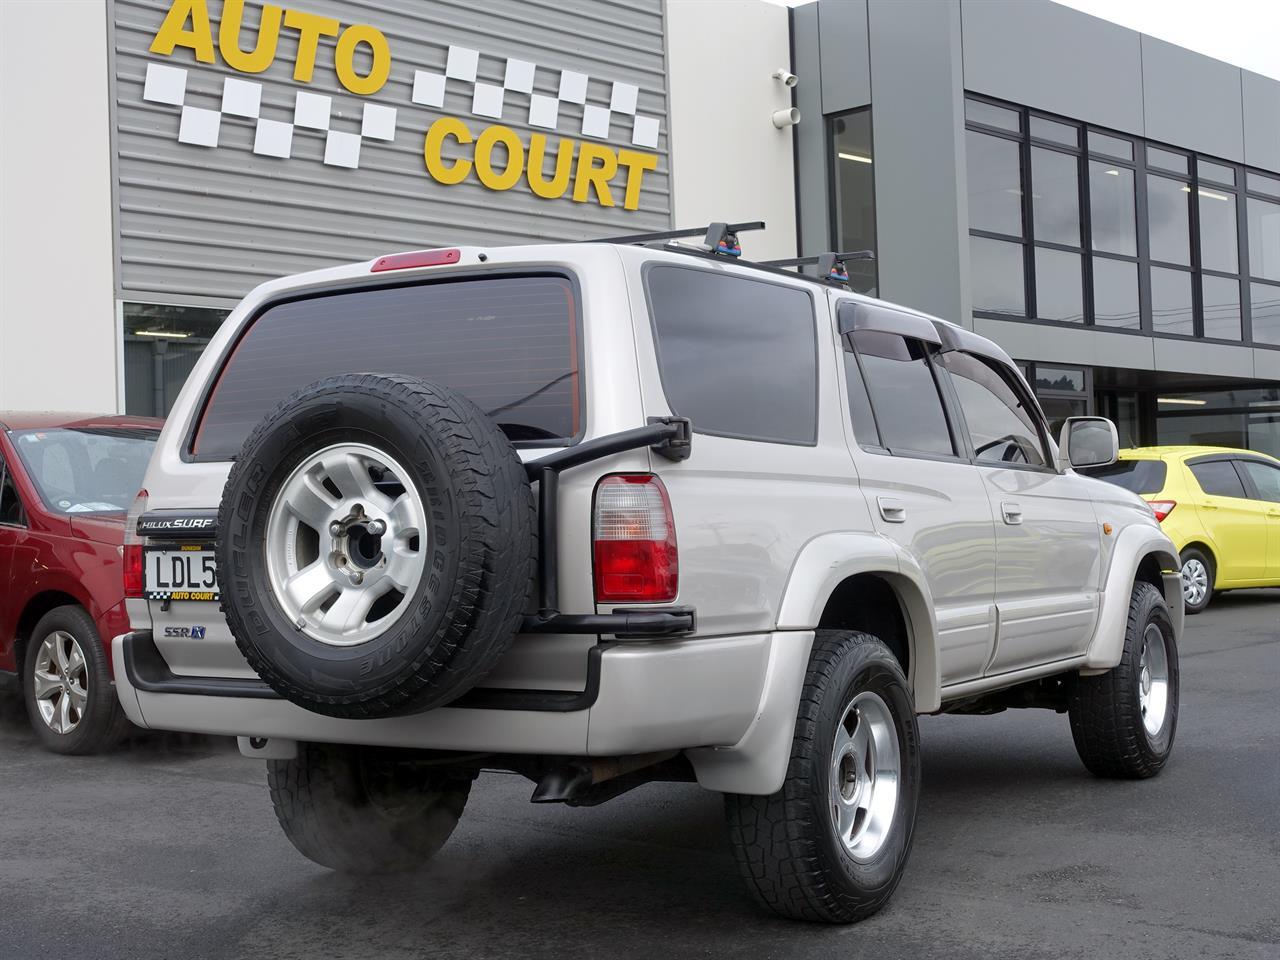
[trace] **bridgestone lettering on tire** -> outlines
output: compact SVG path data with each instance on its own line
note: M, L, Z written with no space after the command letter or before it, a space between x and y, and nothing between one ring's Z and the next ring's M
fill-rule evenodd
M419 712L447 703L475 685L509 649L530 598L535 568L534 503L522 464L507 437L472 401L447 387L398 375L352 374L322 380L296 392L251 432L228 478L220 510L217 555L225 616L237 645L255 671L279 694L314 712L342 718L374 718Z
M886 904L902 876L912 842L920 787L919 737L912 696L901 667L891 651L875 637L864 633L818 630L798 710L790 761L782 789L771 796L726 795L725 801L731 839L742 877L760 905L787 918L845 924L868 918ZM870 791L867 815L880 814L881 820L860 821L855 807L861 807L858 780L866 771L841 760L865 754L856 746L860 724L875 724L882 773L897 772L891 791L880 800Z

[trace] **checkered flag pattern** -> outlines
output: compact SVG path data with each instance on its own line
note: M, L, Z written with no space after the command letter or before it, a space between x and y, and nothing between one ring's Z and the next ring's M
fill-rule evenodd
M324 164L337 167L358 168L361 146L365 140L394 141L398 109L368 102L364 103L360 133L331 130L332 100L331 96L299 91L296 95L292 122L261 117L262 84L234 78L224 78L220 110L198 107L186 103L187 69L152 63L147 68L143 96L146 101L182 107L178 139L182 143L211 147L218 147L222 116L232 116L256 121L253 152L263 156L288 159L292 152L294 132L297 128L325 133Z
M472 91L472 114L502 120L508 93L513 92L529 95L528 119L529 126L553 130L560 130L560 106L565 103L582 105L581 135L595 139L609 139L615 118L624 126L629 120L631 144L656 150L659 133L659 119L637 114L639 87L629 83L612 82L609 106L587 103L589 75L578 72L544 67L528 61L511 58L506 59L503 84L477 81L479 50L451 45L448 49L445 73L415 70L412 99L415 104L437 108L443 108L446 85L451 81L470 84ZM533 92L535 74L539 69L559 74L558 92L555 97Z

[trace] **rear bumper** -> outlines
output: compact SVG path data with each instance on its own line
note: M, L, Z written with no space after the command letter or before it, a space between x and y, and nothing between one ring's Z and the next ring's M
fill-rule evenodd
M775 645L812 634L777 633L659 642L602 643L592 649L588 682L583 692L473 691L455 705L405 717L374 720L341 720L312 713L278 696L258 680L173 676L146 631L117 636L112 644L119 696L130 719L144 727L224 735L437 749L586 756L609 756L698 747L732 747L745 737L765 701Z

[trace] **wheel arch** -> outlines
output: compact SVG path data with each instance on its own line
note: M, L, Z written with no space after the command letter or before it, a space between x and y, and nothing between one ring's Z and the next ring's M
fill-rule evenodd
M20 676L23 670L27 647L36 626L43 617L53 610L63 606L77 606L88 611L86 606L80 599L62 590L48 589L36 594L29 598L19 617L14 637L14 651L16 668Z
M1123 649L1128 612L1134 584L1140 581L1148 582L1160 589L1169 607L1176 635L1181 636L1184 617L1182 598L1179 554L1161 530L1136 525L1121 531L1116 544L1104 586L1098 620L1094 635L1087 652L1085 667L1089 669L1109 669L1119 663Z

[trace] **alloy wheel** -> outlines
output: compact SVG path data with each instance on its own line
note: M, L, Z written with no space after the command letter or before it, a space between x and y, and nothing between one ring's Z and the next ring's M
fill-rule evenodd
M33 682L35 702L43 722L56 734L67 735L73 732L83 720L87 706L89 674L86 658L76 638L69 632L58 630L47 636L37 649L33 669Z
M854 696L842 713L833 744L830 774L830 802L833 826L844 849L854 860L865 861L873 857L888 840L897 808L901 775L901 753L893 717L887 704L876 692L864 691Z

